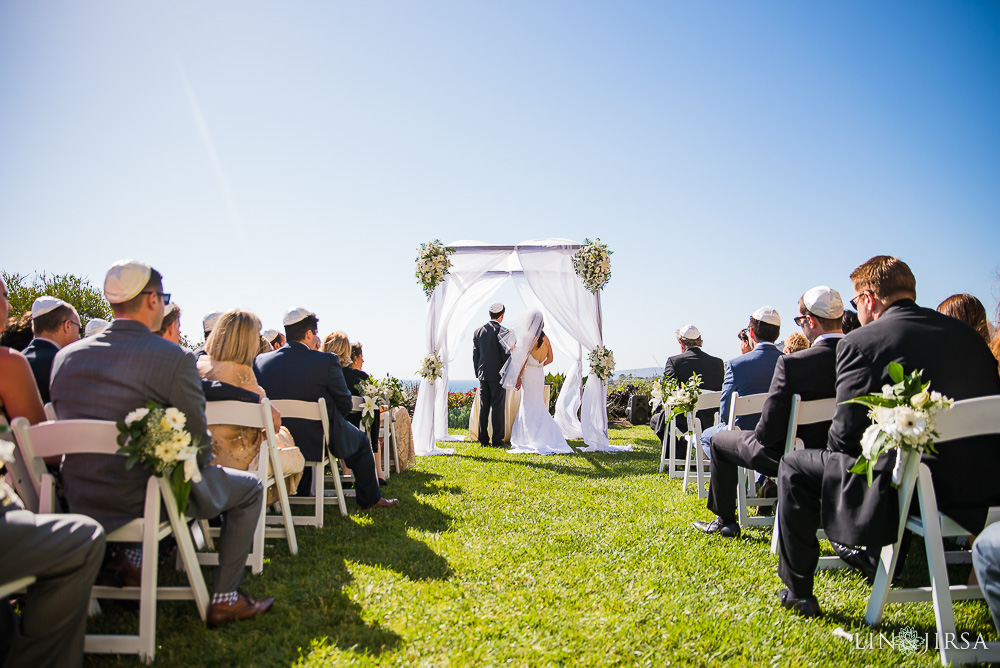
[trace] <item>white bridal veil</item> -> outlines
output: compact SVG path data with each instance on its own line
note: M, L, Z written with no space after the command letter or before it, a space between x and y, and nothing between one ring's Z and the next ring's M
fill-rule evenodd
M507 389L515 389L521 372L524 367L529 353L537 347L543 326L542 314L536 310L523 316L515 329L501 336L501 343L507 347L511 354L501 371L501 382L503 387Z

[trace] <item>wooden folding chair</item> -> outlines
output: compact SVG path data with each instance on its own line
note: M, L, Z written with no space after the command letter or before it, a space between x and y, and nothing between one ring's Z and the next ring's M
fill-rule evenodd
M257 468L253 471L262 481L265 492L262 496L259 522L255 532L252 550L246 561L254 574L262 573L264 562L264 537L282 537L287 540L290 553L294 555L298 553L297 541L281 464L275 444L275 438L269 400L265 398L258 404L236 401L207 402L205 412L208 425L230 425L265 430L257 460ZM267 528L267 489L274 484L278 492L281 515L278 520L283 528ZM199 553L198 558L202 564L218 565L218 553ZM210 536L219 536L219 529L212 528L207 531Z
M330 435L329 416L327 411L325 399L321 397L317 402L310 402L294 400L274 400L270 402L281 414L282 418L290 418L321 421L323 429L323 441L320 461L307 461L305 465L312 468L313 496L305 495L290 497L290 503L296 505L313 505L313 514L293 516L293 523L323 528L325 504L338 504L343 517L348 515L336 459L331 456L329 445ZM326 468L328 464L331 468L336 497L327 497L325 492Z
M106 535L107 542L142 543L141 587L111 587L95 586L92 591L93 598L139 599L139 634L135 636L111 635L87 635L85 641L85 651L92 653L120 653L137 654L146 661L152 661L155 654L156 600L194 600L202 621L206 620L209 603L209 598L186 519L179 514L170 484L162 478L150 476L147 482L143 516ZM68 454L116 454L118 431L114 422L94 420L70 420L41 423L32 427L24 417L13 420L14 432L25 456L44 467L43 458ZM175 537L188 580L188 587L163 587L157 585L159 542L172 533ZM55 480L46 472L41 476L40 513L51 513L55 507ZM161 521L161 507L166 508L168 519Z
M695 454L695 475L698 497L703 498L707 497L705 486L706 477L709 473L708 466L709 462L705 458L702 450L700 441L703 429L700 421L697 417L697 412L702 410L719 409L721 402L722 392L704 392L699 396L697 404L694 410L687 413L688 432L684 434L687 444L683 472L682 491L686 492L686 489L691 471L692 450ZM671 441L675 455L677 440L681 435L672 421L671 426ZM716 411L715 424L719 424L720 416Z
M871 626L879 624L886 604L931 601L934 609L938 644L942 665L1000 661L1000 643L975 644L959 647L952 601L984 598L979 585L953 585L949 582L947 563L970 563L970 552L945 552L943 538L969 535L967 531L938 508L930 469L915 455L908 452L902 470L902 481L898 488L900 517L897 538L893 544L882 548L874 584L864 620ZM977 436L1000 435L1000 396L990 396L954 402L950 411L939 414L935 425L940 436L934 440L937 447L953 440ZM927 587L891 589L891 579L899 559L904 530L923 536L925 545L931 584ZM1000 521L1000 505L988 509L987 525ZM915 513L910 513L914 493L918 501Z

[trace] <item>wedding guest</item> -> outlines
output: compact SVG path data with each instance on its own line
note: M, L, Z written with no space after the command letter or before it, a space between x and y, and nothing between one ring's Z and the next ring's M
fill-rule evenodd
M400 471L407 470L415 464L416 458L413 450L411 420L408 411L402 406L397 406L391 410L391 418L394 424L393 431L395 441L396 451ZM351 343L351 368L361 371L364 362L363 349L361 342ZM381 407L379 418L378 433L384 433L385 421L390 418L390 412Z
M799 301L799 316L794 319L813 346L799 352L778 357L760 419L753 430L721 431L711 439L711 476L707 508L716 515L715 520L694 522L693 526L703 532L724 537L739 537L741 528L737 521L737 475L739 467L755 470L769 479L777 475L779 463L784 454L789 420L794 395L799 394L804 401L834 397L836 379L835 364L837 345L843 336L841 329L843 302L838 292L826 286L817 286L804 293ZM799 426L796 433L807 448L825 448L830 422ZM760 495L773 498L778 491L772 482Z
M85 326L84 337L89 337L99 333L110 324L108 321L101 318L93 318L87 322Z
M333 331L324 339L323 352L336 354L340 362L345 381L352 396L363 396L359 385L370 378L368 374L352 367L350 363L350 344L347 334L341 331ZM381 408L379 407L376 414L369 427L369 442L372 448L373 458L378 448ZM359 429L362 428L363 413L357 411L353 411L346 416L347 421ZM386 485L385 479L379 478L380 485ZM378 460L375 456L375 465L378 470Z
M741 397L768 392L776 363L782 353L774 344L780 334L780 315L771 306L763 306L752 314L746 332L752 350L726 363L720 407L721 424L703 430L701 440L706 456L710 457L710 444L712 436L721 431L728 429L728 419L733 391L738 392ZM735 425L743 430L753 430L760 419L760 415L748 415L737 418Z
M1000 631L1000 523L995 523L985 528L972 545L972 556L975 573L991 613L995 627Z
M32 318L30 310L26 310L20 318L12 317L6 319L6 325L2 334L0 334L0 346L7 347L17 351L23 351L29 344L33 338L31 322Z
M801 334L797 332L791 334L785 342L783 349L783 354L791 354L809 348L810 344L809 340Z
M363 348L360 342L351 343L351 367L357 369L361 370L363 363Z
M334 456L345 461L355 474L356 502L363 508L393 506L399 501L382 497L368 438L363 432L349 423L345 417L354 407L337 355L319 352L318 319L314 313L302 307L288 310L283 319L287 343L277 350L258 356L253 365L258 382L272 399L290 399L313 402L323 397L328 408L330 429L330 447ZM322 426L315 421L289 419L285 422L308 462L322 460L323 436ZM302 482L302 490L311 489L311 468L306 470Z
M285 336L276 329L268 329L263 332L263 336L272 349L276 350L285 344Z
M270 609L274 598L252 600L239 590L261 510L262 486L256 475L212 465L204 407L205 399L193 356L178 346L152 333L159 329L170 294L163 291L162 276L148 265L127 259L114 264L105 275L104 293L115 314L115 320L102 333L73 343L57 352L51 379L51 396L57 414L63 419L92 419L116 421L150 401L179 409L186 417L185 429L199 445L198 461L201 479L192 483L186 514L203 520L222 516L222 532L219 542L219 561L214 580L214 590L206 620L210 627L263 614ZM124 457L118 455L80 454L64 456L61 473L69 511L94 517L108 533L143 515L149 473L141 465L126 469ZM112 566L126 583L140 580L141 547L135 546L117 554Z
M940 313L953 317L968 324L979 333L988 344L991 339L989 328L989 324L985 308L978 298L970 294L963 293L950 296L940 303L936 310Z
M890 486L896 453L895 449L878 458L871 487L865 477L847 471L862 453L861 436L871 424L867 407L844 402L859 396L881 392L883 386L892 383L887 371L890 361L902 364L905 372L922 371L922 382L930 382L932 389L955 400L1000 394L1000 380L995 361L982 337L966 324L916 304L916 280L906 263L892 256L875 256L850 273L855 295L850 303L856 307L862 327L843 338L837 348L836 412L828 434L827 449L794 451L782 458L779 467L779 575L787 587L778 594L781 606L808 617L822 613L813 591L813 580L820 553L816 533L821 524L829 539L845 545L868 545L868 562L873 564L880 547L891 543L897 538L898 520L897 495ZM924 453L921 460L929 467L939 508L972 534L983 528L987 507L1000 504L1000 490L994 476L1000 467L1000 451L990 437L955 440L941 447L938 454Z
M686 325L676 330L675 337L681 353L667 359L664 369L664 375L685 384L693 374L700 374L702 381L702 389L706 391L719 391L722 387L724 376L724 363L722 359L709 355L702 350L703 340L699 329L693 325ZM651 418L650 426L662 442L666 429L666 409L658 409ZM697 415L703 426L711 425L715 410L700 410ZM682 415L675 418L678 428L682 433L687 431L686 417Z
M222 314L222 311L214 311L207 314L203 317L203 332L205 341L202 345L195 349L194 354L196 358L203 356L205 353L205 346L208 338Z
M31 367L43 404L49 401L49 384L52 364L56 354L61 348L80 339L80 319L74 307L61 299L49 296L43 296L34 300L32 307L32 328L35 337L23 352Z
M0 349L0 425L8 425L10 420L19 417L26 417L32 425L45 420L43 405L30 365L21 353L3 345ZM6 321L9 310L8 292L5 282L0 277L0 322Z
M744 328L738 332L737 336L740 343L740 354L743 355L751 351L754 348L749 339L748 329Z
M251 391L263 398L267 395L256 381L252 366L260 347L259 340L260 320L252 313L235 309L225 313L218 319L206 343L206 354L197 361L197 369L202 378L224 382ZM263 430L231 425L211 425L212 447L216 465L242 470L256 470L265 434ZM305 460L286 427L281 427L279 420L275 425L276 445L283 473L287 475L285 483L290 496L295 494L305 466ZM268 505L278 501L278 491L273 488L268 491Z
M857 312L849 309L846 309L842 318L842 328L845 335L861 327Z

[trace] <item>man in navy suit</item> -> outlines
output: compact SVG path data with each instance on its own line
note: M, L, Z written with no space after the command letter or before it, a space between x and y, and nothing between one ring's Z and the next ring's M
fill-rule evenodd
M780 316L771 306L763 306L751 315L748 330L748 334L753 350L727 362L723 384L720 411L722 424L703 430L701 441L707 457L711 458L710 445L712 436L721 431L728 429L728 419L733 391L738 392L741 397L768 392L777 362L782 353L774 344L780 334ZM736 425L742 430L754 430L760 418L760 415L748 415L737 418Z
M739 467L755 470L766 476L777 476L779 463L784 453L793 395L798 394L805 401L835 397L835 363L837 344L843 336L841 329L843 302L838 292L826 286L819 286L806 292L799 300L799 315L795 320L811 343L811 347L796 353L779 357L760 418L754 430L722 431L716 433L711 442L711 480L707 506L717 517L710 522L695 522L694 527L704 532L725 537L738 537L741 529L736 519L737 473ZM799 426L796 435L803 440L805 448L825 448L830 422Z
M314 402L323 397L329 413L330 446L334 456L344 460L354 473L356 500L361 508L393 506L398 499L384 499L381 494L375 464L367 434L348 422L345 417L354 407L337 354L319 352L318 319L314 313L303 308L295 308L287 311L283 319L287 343L277 350L257 356L254 365L256 379L271 400L287 399ZM288 419L283 420L306 459L313 462L322 460L323 436L322 424L314 420ZM307 494L311 486L311 467L306 467L300 487L301 494Z
M505 400L506 392L501 383L501 371L511 354L500 341L500 334L507 331L500 326L506 309L502 303L494 303L490 308L489 313L491 320L474 332L473 351L473 365L480 383L480 397L478 439L483 446L490 445L488 432L489 416L492 411L492 446L497 447L504 447L505 425Z
M22 352L27 359L31 368L43 402L47 403L51 400L49 391L51 370L56 353L62 348L80 339L81 321L74 307L61 299L49 296L43 296L36 299L32 306L32 327L34 338Z

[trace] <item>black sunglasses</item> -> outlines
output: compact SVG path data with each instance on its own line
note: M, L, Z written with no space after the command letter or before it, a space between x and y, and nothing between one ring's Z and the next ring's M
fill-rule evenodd
M864 290L849 301L850 305L855 310L857 310L857 303L860 298L870 291L868 290Z
M154 294L162 297L164 304L169 304L171 297L171 293L167 293L154 291L144 291L139 294Z
M797 326L802 327L806 321L808 314L803 314L792 319Z

